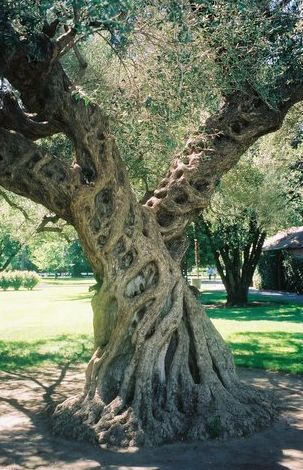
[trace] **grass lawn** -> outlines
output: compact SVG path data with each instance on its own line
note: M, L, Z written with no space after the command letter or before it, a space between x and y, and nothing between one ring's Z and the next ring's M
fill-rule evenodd
M55 283L47 284L43 283L30 292L25 290L0 292L0 369L7 370L37 366L45 363L62 364L69 360L76 361L88 361L91 355L93 342L92 335L92 313L90 305L90 299L92 295L87 288L95 282L91 280L72 283L66 280L62 280Z
M92 313L89 301L92 295L87 288L95 281L91 280L78 281L66 280L57 280L50 283L43 283L33 291L0 291L0 369L5 370L23 369L48 363L61 364L69 360L87 362L91 355L93 342L92 335ZM232 348L236 362L239 366L265 368L303 374L303 305L274 303L265 301L256 295L249 300L263 303L246 308L224 308L224 293L216 291L202 293L201 300L206 305L208 313L217 328Z
M218 330L230 346L233 352L236 364L243 367L255 367L303 374L303 304L274 303L269 299L265 301L259 294L249 295L249 301L253 303L247 308L224 308L225 296L223 292L215 291L208 291L201 294L201 302L205 304L208 314Z

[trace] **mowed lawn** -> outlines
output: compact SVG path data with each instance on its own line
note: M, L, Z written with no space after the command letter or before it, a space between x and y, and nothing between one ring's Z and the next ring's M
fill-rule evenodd
M0 291L0 370L14 370L50 364L60 365L68 361L85 362L90 358L93 346L92 315L90 301L92 294L88 292L88 287L95 281L72 281L68 280L42 284L33 291ZM250 298L254 305L247 308L224 308L224 293L214 291L201 294L201 302L206 304L207 312L218 330L232 348L237 366L255 367L303 374L303 305L266 302L257 295Z
M303 374L303 304L274 303L270 297L266 302L259 294L249 295L250 307L242 308L224 308L225 294L217 291L201 293L200 301L205 304L208 314L216 327L223 337L227 341L233 352L236 364L243 367L252 367L283 371Z
M87 361L91 356L93 345L92 314L90 303L92 294L88 292L89 286L93 284L94 280L73 282L68 280L54 282L48 285L43 283L30 292L25 290L0 292L0 369L8 370L38 366L45 363L62 364L68 361Z

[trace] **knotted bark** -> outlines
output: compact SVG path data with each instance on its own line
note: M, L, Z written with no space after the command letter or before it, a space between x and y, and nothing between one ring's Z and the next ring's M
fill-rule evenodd
M259 137L278 128L290 106L303 95L297 92L274 111L251 92L230 96L218 113L207 120L203 131L188 144L183 154L173 162L168 174L145 206L139 204L131 188L125 166L120 157L108 124L108 119L96 103L87 103L69 81L58 61L60 43L41 36L36 45L43 59L31 61L24 41L11 55L0 54L3 75L21 95L25 109L19 109L12 90L6 89L0 116L0 185L44 205L74 226L95 272L102 281L102 286L93 298L95 351L86 371L86 384L82 395L70 398L56 408L53 420L55 431L70 437L95 439L104 444L120 446L137 445L154 445L178 439L199 439L222 436L242 436L268 425L276 415L266 395L240 383L237 377L231 353L187 287L181 275L180 264L186 246L183 235L187 223L206 205L219 178L236 163L242 153ZM75 151L74 164L55 157L34 141L61 131L71 140Z

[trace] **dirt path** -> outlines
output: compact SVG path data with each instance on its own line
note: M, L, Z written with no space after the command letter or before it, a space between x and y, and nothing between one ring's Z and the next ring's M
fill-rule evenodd
M0 468L11 470L31 469L40 470L87 470L91 469L114 470L284 470L303 470L303 377L253 370L240 370L240 376L245 382L272 389L279 396L282 409L282 419L271 429L259 433L248 438L229 441L218 441L174 444L155 449L134 450L115 452L100 449L96 446L85 443L62 440L51 435L45 415L40 413L41 409L80 389L83 383L83 368L71 368L67 365L61 369L51 368L21 375L0 373Z

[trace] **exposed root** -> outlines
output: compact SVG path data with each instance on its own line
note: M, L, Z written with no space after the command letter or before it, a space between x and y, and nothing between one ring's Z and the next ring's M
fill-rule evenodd
M268 393L247 386L239 381L230 351L189 290L184 285L181 279L172 286L168 304L159 299L150 305L150 309L137 324L137 330L132 335L132 354L122 363L124 351L119 347L117 338L103 350L97 349L87 369L87 384L84 395L67 400L56 409L53 418L54 430L68 437L91 440L110 447L153 446L178 440L198 440L245 436L270 425L277 415L276 409ZM154 321L158 322L152 333L148 333ZM122 336L121 345L128 344ZM156 311L160 307L161 315ZM124 367L121 374L121 362Z

